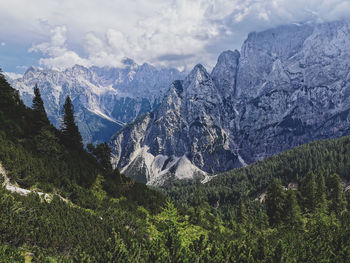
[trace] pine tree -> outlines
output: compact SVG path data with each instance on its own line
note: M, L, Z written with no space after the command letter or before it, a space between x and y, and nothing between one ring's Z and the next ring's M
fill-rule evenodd
M0 111L5 111L3 112L11 113L16 115L18 114L17 110L19 109L14 106L23 106L23 104L21 100L20 99L19 92L11 87L9 83L7 81L5 77L2 72L2 70L0 67Z
M34 125L37 130L38 130L44 126L50 124L44 107L44 103L41 97L40 91L37 85L37 83L34 88L34 95L32 107L34 115Z
M309 171L305 177L302 180L300 184L300 192L302 197L302 201L303 207L306 212L312 212L315 210L316 206L316 185L315 176L313 172Z
M330 201L329 206L329 210L330 212L334 212L336 215L340 215L342 211L346 208L346 200L344 196L344 194L342 190L342 184L339 175L335 174L333 174L329 179L328 186L329 184L329 197Z
M111 150L107 143L106 142L99 144L96 146L90 143L87 146L88 151L93 154L99 162L106 170L110 171L113 169L110 161L111 159Z
M75 123L74 114L74 107L69 96L67 96L66 100L63 106L63 112L64 114L62 126L62 134L63 140L66 144L68 146L75 148L79 148L83 147L81 134L80 133L78 127Z
M285 195L283 189L279 180L273 178L270 184L267 189L266 196L266 204L267 214L269 218L269 222L271 226L276 226L280 224L281 222L284 206Z
M302 219L299 205L298 205L295 194L293 190L288 190L286 197L284 208L283 216L283 220L286 226L290 228L297 229L299 229L302 225Z
M323 212L326 212L327 208L326 191L325 179L323 175L319 175L317 179L316 190L316 207L319 211Z

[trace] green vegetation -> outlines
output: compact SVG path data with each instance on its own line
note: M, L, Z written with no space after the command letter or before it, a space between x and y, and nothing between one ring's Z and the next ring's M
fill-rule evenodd
M63 140L68 147L78 148L79 147L83 147L82 138L75 122L74 115L74 107L71 100L69 96L67 96L66 100L63 106L64 118L63 116L62 134Z
M176 182L164 188L164 194L125 177L109 165L110 151L107 144L87 145L88 153L82 147L80 135L74 121L74 108L68 96L65 106L62 130L57 130L48 122L39 90L36 86L32 109L25 107L17 94L0 73L0 161L7 171L12 183L28 189L37 189L51 193L48 197L33 192L27 196L20 196L0 187L0 262L349 262L350 258L350 195L343 190L342 180L349 180L350 162L350 137L316 142L296 148L248 167L228 172L218 176L205 185L195 182ZM288 190L283 187L292 182L299 186Z

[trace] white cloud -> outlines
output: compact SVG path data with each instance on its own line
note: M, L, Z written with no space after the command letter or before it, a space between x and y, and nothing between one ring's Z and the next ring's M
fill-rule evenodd
M39 61L39 64L50 68L59 69L63 69L67 67L71 67L76 64L84 65L89 67L90 63L88 60L82 58L76 53L72 51L67 49L66 44L66 40L67 40L66 36L67 30L66 26L56 26L50 30L51 34L50 42L45 42L32 46L29 50L29 52L40 52L49 57L45 58L41 58Z
M315 21L327 21L350 16L350 2L346 0L193 0L135 0L125 1L117 0L113 1L105 0L96 1L88 0L63 1L55 0L37 0L35 5L23 0L11 0L1 4L0 16L12 26L10 27L0 24L0 34L9 31L28 38L34 38L31 42L35 43L30 50L34 52L40 52L45 56L38 61L43 66L59 68L70 66L76 63L85 65L118 66L124 57L130 57L141 63L146 61L159 66L185 66L190 67L199 62L209 66L213 65L219 53L224 50L239 48L250 31L260 30L286 23L290 23L308 20Z
M23 74L21 74L10 72L3 72L5 73L3 74L11 79L16 80L14 79L22 78L23 76Z
M5 46L7 44L5 42L1 42L0 45L1 46Z

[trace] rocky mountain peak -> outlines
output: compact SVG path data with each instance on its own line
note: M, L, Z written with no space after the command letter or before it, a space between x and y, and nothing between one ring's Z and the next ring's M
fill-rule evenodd
M113 165L119 165L128 176L147 174L142 179L149 184L157 183L176 178L195 178L194 166L204 173L215 173L246 165L312 140L335 137L350 134L350 78L349 69L350 47L350 24L347 20L320 24L305 23L282 26L260 32L251 32L243 45L241 51L224 51L219 58L210 76L202 65L196 65L184 80L173 82L161 105L152 117L146 118L142 125L130 125L131 136L126 132L120 133L111 143L116 150L112 152L116 161Z
M199 64L197 64L191 71L185 79L185 82L189 82L193 81L202 82L200 81L206 80L210 77L207 71L203 65Z
M67 95L70 95L75 107L76 115L79 128L85 143L94 142L108 141L112 135L126 123L147 112L155 110L159 105L166 91L174 80L183 78L181 73L173 69L165 69L159 70L149 64L145 64L138 66L132 59L127 59L123 62L129 66L120 68L100 67L94 66L89 68L79 65L61 71L49 69L38 69L33 67L29 68L22 78L11 81L12 86L19 90L24 103L28 106L32 106L33 90L34 85L38 83L48 116L55 126L60 127L60 122L63 104Z
M122 63L126 66L130 67L134 67L138 65L136 63L133 59L129 58L126 58L122 60Z
M31 66L25 71L24 75L27 74L32 73L30 72L34 72L38 70L36 67L32 66Z
M224 51L219 55L216 67L223 67L221 66L229 67L236 64L236 63L240 56L240 54L238 50L230 51L232 50L228 50Z
M213 80L216 86L220 91L223 97L227 99L234 96L238 68L239 62L240 54L237 50L233 51L228 50L221 53L219 57L216 65L213 70L211 74Z
M86 67L81 65L75 64L73 67L66 70L67 71L73 72L78 74L85 73L89 72L89 69Z

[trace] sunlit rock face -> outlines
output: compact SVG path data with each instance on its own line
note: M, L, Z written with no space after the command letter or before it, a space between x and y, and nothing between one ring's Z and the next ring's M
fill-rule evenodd
M123 68L108 68L92 67L88 68L78 65L62 71L47 69L41 69L32 67L28 69L22 78L14 80L9 80L14 88L18 89L26 105L31 106L32 102L34 85L37 84L40 89L47 113L49 118L54 125L59 128L60 126L62 114L62 106L68 94L71 98L75 107L76 120L85 143L92 142L96 142L109 141L112 135L126 123L133 121L136 117L150 111L154 111L159 105L170 85L174 80L183 78L184 74L174 69L163 69L159 70L148 64L138 65L130 59L125 59Z
M183 81L175 81L170 87L157 110L145 116L113 136L111 143L113 150L113 164L120 167L128 175L146 183L158 185L173 179L204 178L209 175L249 164L298 145L318 139L337 137L350 134L350 21L337 21L320 24L297 24L282 26L261 32L250 33L240 52L236 51L225 51L219 56L217 64L210 75L201 65L197 65Z

